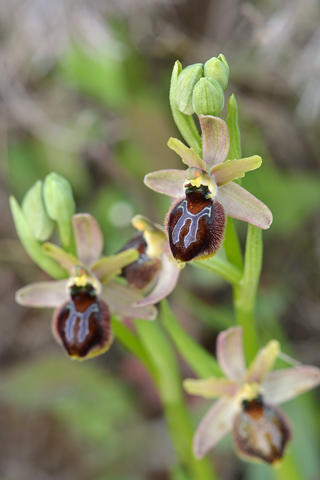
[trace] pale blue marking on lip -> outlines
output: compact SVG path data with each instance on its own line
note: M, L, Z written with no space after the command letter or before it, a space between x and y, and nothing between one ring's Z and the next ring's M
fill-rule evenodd
M69 314L66 323L66 340L71 341L74 337L74 330L77 318L79 319L80 327L77 335L79 342L83 342L85 339L89 331L89 319L91 314L99 312L99 307L97 303L92 304L87 308L85 312L79 312L76 310L73 300L68 305L69 310Z
M193 214L188 210L187 205L187 198L176 208L182 209L182 214L178 220L173 230L172 235L172 240L174 244L178 243L180 236L181 230L185 225L188 219L190 220L189 229L187 234L184 238L184 247L187 248L189 247L191 243L196 242L199 223L200 218L206 216L211 217L212 211L212 206L206 206L202 211L197 214Z

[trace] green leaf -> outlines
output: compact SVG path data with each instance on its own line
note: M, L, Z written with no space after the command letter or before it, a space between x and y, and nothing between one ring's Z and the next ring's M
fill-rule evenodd
M195 153L201 155L202 148L200 136L195 123L192 116L181 113L178 108L176 100L176 94L178 79L178 77L182 70L181 62L176 61L172 73L169 98L173 117L176 124L181 134L190 147L194 149Z
M166 300L162 300L161 305L160 318L162 323L181 355L199 377L206 378L213 376L221 376L221 369L213 356L211 355L192 338L184 330L181 326L171 310Z
M58 279L66 278L67 274L65 270L61 268L55 261L47 256L43 251L41 242L36 240L26 219L24 214L15 198L11 195L10 200L10 206L16 229L18 235L22 244L32 260L42 269L52 277Z
M191 265L201 269L206 270L220 276L222 278L231 284L236 285L238 284L242 276L242 272L236 267L232 264L226 260L217 256L215 256L207 260L195 260L192 262L190 262Z
M148 322L141 320L135 320L135 326L142 344L154 366L159 393L162 399L165 404L177 403L181 402L182 396L181 378L177 363L169 342L163 330L157 322Z
M75 86L77 90L86 94L100 101L109 108L116 110L123 109L127 102L128 98L128 94L126 82L126 77L123 65L122 52L114 53L110 56L107 49L98 51L93 49L88 53L78 46L72 46L61 61L61 72L64 77Z
M230 147L227 159L239 159L242 157L241 152L241 140L239 124L238 106L234 94L232 94L229 99L228 104L228 109L227 118L226 122L228 126L230 139Z
M18 407L41 410L51 413L61 420L83 440L90 441L109 448L116 443L117 432L118 426L128 420L134 413L133 405L128 390L110 375L99 369L92 363L79 363L73 362L68 358L58 357L60 358L39 358L1 374L0 391L2 401Z

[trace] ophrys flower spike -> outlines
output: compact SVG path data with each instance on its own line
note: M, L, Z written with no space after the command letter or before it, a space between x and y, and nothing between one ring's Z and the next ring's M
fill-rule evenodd
M188 393L206 398L215 398L220 397L213 405L200 424L195 434L193 446L195 455L200 459L223 438L228 432L233 431L235 447L239 456L247 460L262 461L274 464L280 461L284 453L285 448L291 436L291 429L285 415L276 405L289 400L319 385L320 381L320 369L312 366L298 366L281 370L271 371L280 352L279 342L272 340L258 352L255 358L246 370L245 365L241 327L233 327L219 334L217 341L217 359L226 378L210 378L202 380L186 379L183 385Z
M48 242L43 246L45 253L54 259L69 274L69 278L63 280L43 282L31 284L19 290L16 294L16 301L23 306L57 308L53 317L53 331L57 340L64 348L70 357L80 360L93 357L106 351L112 343L111 318L111 312L119 316L146 319L154 319L157 312L154 306L133 307L132 304L137 302L143 298L142 294L118 282L113 278L127 265L137 260L139 254L136 250L131 249L109 257L102 256L103 242L103 237L98 224L90 214L78 214L73 216L72 221L77 253L77 257Z
M256 155L246 158L226 161L230 145L228 128L226 123L220 118L209 115L200 115L200 122L202 134L202 158L191 148L187 147L177 139L171 138L167 145L176 152L188 167L187 171L177 170L163 170L150 173L145 178L145 183L149 188L172 197L177 200L167 215L166 225L171 249L174 256L178 261L185 262L197 258L202 259L209 258L217 252L223 242L226 215L252 224L266 230L272 222L272 214L268 207L242 187L232 180L243 177L246 172L259 168L262 162L260 157Z
M132 224L139 232L131 239L126 244L119 252L125 251L129 248L135 248L139 253L138 259L134 262L126 266L122 270L122 275L127 281L132 288L142 291L148 295L134 304L134 306L142 306L151 305L157 303L169 295L173 290L177 283L179 275L179 270L170 250L167 237L165 231L162 226L152 222L148 218L141 215L136 215L132 220Z

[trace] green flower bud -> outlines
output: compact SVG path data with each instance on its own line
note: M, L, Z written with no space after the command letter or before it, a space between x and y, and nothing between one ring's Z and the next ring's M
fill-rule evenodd
M67 180L61 176L55 173L51 173L44 179L43 193L45 206L49 216L52 220L56 221L63 249L70 252L74 252L75 247L74 244L74 239L72 225L72 217L75 212L75 202L74 200L71 186Z
M221 86L216 80L209 78L201 78L195 87L193 93L193 109L199 117L200 114L207 115L211 115L218 116L221 112L224 106L224 94L223 90Z
M30 226L32 232L35 238L40 241L45 241L49 239L53 232L55 224L48 216L43 202L42 187L42 181L39 180L29 189L24 198L22 204L22 209L25 215L26 219Z
M192 115L194 112L192 101L193 90L195 86L203 75L203 64L199 63L197 64L191 65L182 70L178 78L176 94L176 101L179 111L187 115Z
M51 276L56 279L65 278L66 272L53 259L48 257L44 252L42 248L42 243L37 240L34 236L29 223L23 211L14 197L10 196L10 205L13 218L17 233L22 244L29 255L36 264Z
M216 80L222 87L225 90L227 86L229 78L229 67L225 57L223 54L220 54L218 58L214 57L207 61L204 66L204 76Z

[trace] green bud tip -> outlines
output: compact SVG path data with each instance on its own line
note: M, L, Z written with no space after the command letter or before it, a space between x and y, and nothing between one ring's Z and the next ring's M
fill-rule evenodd
M200 79L194 89L193 94L193 108L197 115L210 115L219 116L224 106L224 93L222 88L220 84L215 80L211 78L207 78L203 77L205 78Z
M219 58L213 57L206 62L204 66L204 76L216 80L221 86L225 90L227 86L229 78L229 74L230 70L228 64L224 55L220 53Z

